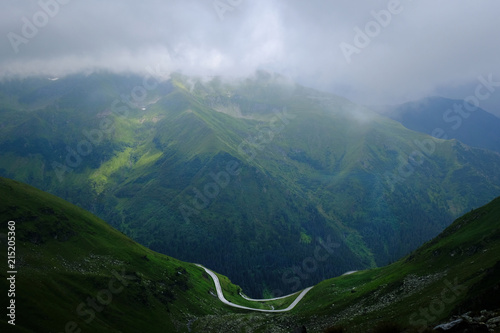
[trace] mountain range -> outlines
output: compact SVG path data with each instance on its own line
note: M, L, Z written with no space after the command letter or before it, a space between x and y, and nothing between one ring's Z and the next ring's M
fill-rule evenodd
M228 276L252 297L282 296L346 272L383 266L400 258L438 234L459 216L488 202L500 194L500 153L474 148L456 140L446 140L408 129L399 123L340 97L297 85L278 75L258 72L249 79L196 78L174 73L168 80L158 81L152 77L127 76L104 73L70 76L58 79L36 78L3 81L0 85L0 176L24 182L65 199L95 214L143 246L184 261L197 262Z
M500 118L497 117L481 108L461 100L456 100L440 97L430 97L427 98L394 106L376 107L374 109L384 115L399 122L409 129L425 133L433 136L438 135L443 138L452 139L456 139L470 146L482 148L498 152L500 152Z
M88 212L52 195L16 181L0 178L0 219L14 223L3 222L0 244L7 245L7 226L14 226L16 247L15 264L17 272L14 287L5 271L0 272L3 290L15 289L15 311L15 327L8 323L10 317L2 316L0 323L1 332L145 332L315 332L437 332L430 329L440 324L469 330L499 332L500 318L499 296L500 266L498 255L500 248L500 198L459 218L438 236L403 258L388 266L356 272L324 281L314 286L292 310L282 313L265 313L235 308L222 303L217 297L213 280L201 267L154 252L140 245ZM269 302L247 300L241 296L243 290L230 282L227 277L217 274L223 295L230 303L257 309L286 309L297 295ZM7 251L1 251L0 258L7 262Z

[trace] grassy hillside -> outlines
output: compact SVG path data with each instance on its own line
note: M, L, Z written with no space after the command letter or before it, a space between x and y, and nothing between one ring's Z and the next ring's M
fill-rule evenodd
M391 265L377 269L359 272L345 277L324 281L312 290L306 301L296 311L306 316L324 316L324 320L332 325L342 324L347 328L356 327L355 332L374 327L377 322L390 321L398 323L402 328L428 326L432 327L455 314L462 314L468 311L499 310L500 264L500 197L485 206L469 213L457 220L437 237L406 257ZM352 293L354 287L356 292Z
M388 266L359 272L323 281L314 287L291 313L283 316L267 317L257 317L253 314L241 315L224 315L226 323L222 320L218 322L211 321L211 329L223 331L238 322L246 322L251 332L289 332L290 327L306 326L308 332L422 332L444 322L454 315L460 315L470 311L470 316L480 316L480 311L487 310L500 315L500 258L498 254L500 250L500 197L485 206L470 212L458 219L438 236L407 256Z
M211 294L215 291L211 279L198 267L149 250L131 240L91 214L58 198L21 183L0 177L0 217L3 221L0 233L0 244L7 245L7 221L16 221L16 332L28 332L76 330L99 332L189 332L288 332L303 325L311 332L321 332L333 326L346 332L370 332L382 322L399 326L398 333L410 328L415 332L447 320L453 315L473 311L472 316L482 310L499 311L500 270L500 198L459 218L438 236L404 258L388 266L359 272L323 281L314 287L290 313L265 314L239 310L224 306ZM261 304L242 300L238 295L241 289L231 283L227 277L218 274L227 299L238 304L266 309L287 307L294 298ZM2 289L9 290L5 269L0 274ZM12 328L4 317L0 322L1 331L11 332ZM0 253L0 260L7 262L6 249Z
M61 197L92 212L143 245L186 261L198 262L228 276L254 298L290 293L346 271L384 265L399 258L439 233L457 217L475 207L479 207L500 194L500 155L466 146L456 141L433 140L429 136L409 130L397 123L339 97L302 87L274 75L259 72L253 78L229 81L219 79L203 80L175 75L134 101L133 94L145 88L141 77L124 77L103 73L87 76L75 76L53 81L36 79L0 83L0 175L30 184ZM301 273L318 246L329 242L338 245L321 264Z
M2 250L0 256L3 263L7 263L7 221L15 220L16 252L16 332L64 331L67 325L77 325L82 331L95 332L187 332L189 322L201 316L230 312L209 291L215 291L212 281L199 267L154 252L136 243L91 214L63 200L26 185L0 177L0 218L2 222L1 237ZM2 291L8 290L5 268L0 272ZM6 324L6 317L2 316L0 323L3 332L11 332L12 326ZM227 288L240 289L227 282ZM94 305L88 301L97 298Z

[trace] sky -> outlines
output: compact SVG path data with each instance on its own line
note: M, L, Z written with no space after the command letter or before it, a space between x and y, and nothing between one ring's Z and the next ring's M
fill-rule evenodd
M277 72L305 85L341 95L361 104L395 104L434 95L460 99L475 95L481 77L491 81L489 96L481 101L481 107L500 116L500 54L498 15L500 11L500 1L490 0L372 0L368 1L326 0L84 0L2 0L0 6L0 77L39 75L58 77L73 73L100 70L146 73L148 68L162 75L177 71L192 75L238 77L249 75L260 69Z

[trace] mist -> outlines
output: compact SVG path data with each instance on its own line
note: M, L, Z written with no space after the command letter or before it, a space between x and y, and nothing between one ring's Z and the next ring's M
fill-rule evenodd
M492 75L494 82L500 82L500 46L494 39L500 31L497 19L500 3L493 1L420 1L402 0L354 2L350 1L248 0L150 0L141 2L110 0L104 1L50 0L30 1L4 0L0 6L0 77L22 77L36 75L59 77L69 74L105 70L117 73L129 72L141 74L155 70L163 75L173 72L181 72L188 75L234 77L248 76L259 69L276 72L302 84L341 95L361 104L394 104L433 95L462 99L473 93L479 77ZM480 106L493 113L500 114L500 94L495 93Z

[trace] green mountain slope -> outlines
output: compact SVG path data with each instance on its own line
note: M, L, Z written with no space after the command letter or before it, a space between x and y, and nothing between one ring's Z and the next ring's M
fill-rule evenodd
M235 322L246 322L248 332L290 332L290 327L306 327L308 332L422 332L444 322L449 322L452 315L462 315L470 311L469 317L481 317L481 312L488 311L491 317L500 316L500 218L500 197L485 206L470 212L458 219L438 236L407 256L388 266L359 272L323 281L314 287L290 314L264 318L249 314L223 315L218 322L211 321L210 331L224 331L231 326L236 331ZM492 332L500 332L500 327L496 327ZM490 317L483 317L481 321L486 322ZM197 323L203 325L203 320Z
M468 311L493 310L500 309L499 297L500 269L500 197L482 208L470 212L457 220L437 237L403 259L391 265L379 269L361 272L335 280L325 281L314 289L309 301L302 303L299 311L316 315L320 313L333 315L329 320L333 324L341 323L369 328L381 318L399 323L401 327L413 327L433 326L448 319L452 314L462 314ZM357 313L356 319L348 318L349 314ZM354 294L349 291L353 288L357 290ZM331 304L336 304L332 309Z
M211 279L198 267L149 250L131 240L91 214L58 198L21 183L0 177L0 216L2 223L0 242L4 248L0 255L0 260L7 262L6 244L9 220L15 221L16 254L15 268L17 272L15 285L16 323L15 331L5 316L0 322L1 332L79 331L108 332L289 332L304 325L310 332L322 332L333 326L346 332L370 332L382 322L389 322L400 327L396 332L422 332L424 328L448 321L451 316L471 311L471 316L480 315L481 310L491 310L499 316L500 248L500 198L459 218L438 236L404 258L386 267L367 270L323 281L314 287L290 313L268 314L239 310L225 306L212 294L215 290ZM251 307L270 308L268 303L245 302L237 295L241 289L219 274L226 298L235 303ZM4 269L0 274L3 291L9 290L8 275ZM272 303L276 308L289 306L289 299Z
M175 75L169 80L155 85L138 77L124 77L107 74L69 77L54 82L40 79L5 82L0 85L0 115L2 130L0 137L0 175L22 181L57 195L94 213L145 246L187 261L198 262L229 276L252 296L289 293L349 270L368 268L394 261L436 235L462 213L482 205L500 194L500 154L470 148L456 141L435 140L426 135L410 131L399 124L341 98L302 87L274 75L258 72L253 78L228 82L216 78L208 81ZM318 246L328 249L328 258L315 266L311 260Z
M2 222L1 238L2 250L0 256L3 263L7 263L7 221L15 221L15 268L17 272L15 282L16 332L85 332L187 332L189 322L201 316L230 312L209 291L215 291L212 281L199 267L154 252L134 242L93 215L54 196L18 182L0 178L0 218ZM10 276L4 268L0 274L3 293L10 289L6 278ZM14 332L13 327L6 322L10 319L3 315L0 324L2 332ZM3 309L9 300L4 296ZM228 284L227 289L238 288Z

